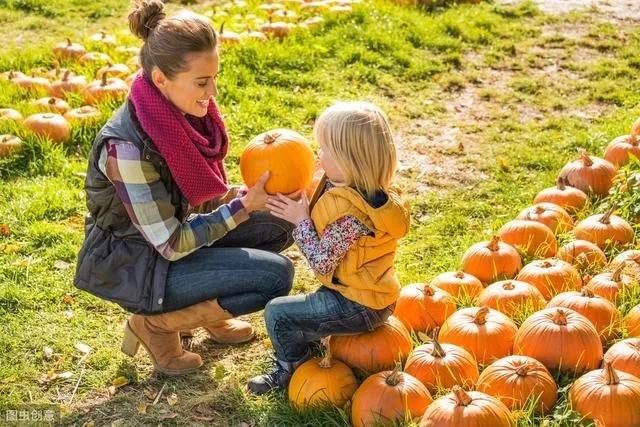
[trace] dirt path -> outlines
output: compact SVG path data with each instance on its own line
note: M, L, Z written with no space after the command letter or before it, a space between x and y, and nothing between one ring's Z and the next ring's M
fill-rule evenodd
M636 0L533 0L543 12L550 13L565 13L577 9L592 8L597 9L599 14L608 15L616 19L623 20L633 20L640 21L640 1ZM504 4L512 4L519 3L523 0L496 0L497 3Z

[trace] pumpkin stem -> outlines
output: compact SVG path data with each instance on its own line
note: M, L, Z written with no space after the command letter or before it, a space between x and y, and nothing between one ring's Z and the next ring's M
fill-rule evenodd
M460 270L456 272L455 277L459 279L464 279L465 275L466 274L462 271ZM639 264L640 262L640 254L639 257Z
M519 376L523 377L527 376L530 370L534 367L534 363L530 362L527 362L521 366L516 370L516 374Z
M276 141L280 136L280 134L276 133L268 133L264 138L264 143L266 144L270 144Z
M510 281L506 281L502 286L504 290L511 290L515 289L514 283Z
M620 380L618 375L616 371L613 367L610 361L605 359L603 363L604 363L604 378L606 382L607 385L616 385L620 383Z
M70 38L68 37L66 38L67 44L67 46L72 46L72 42Z
M70 70L66 70L64 74L62 80L62 81L67 82L70 76L71 71Z
M321 339L321 343L324 348L324 357L320 360L318 364L321 368L326 369L328 369L332 367L331 358L330 339L330 335L326 337Z
M581 151L580 149L580 160L583 162L584 166L589 167L593 165L593 162L591 158L586 150L582 149Z
M392 386L397 386L399 383L401 379L400 372L400 365L401 364L397 363L393 371L387 376L386 380L385 380L387 385Z
M102 74L101 83L101 87L107 86L108 82L107 81L107 76L108 72L106 71Z
M582 278L582 285L585 286L591 281L592 277L591 275L587 274L585 274ZM583 255L585 254L581 254L579 255ZM585 257L586 259L586 256Z
M604 214L600 219L599 222L606 225L610 224L610 218L613 213L614 209L615 211L615 206L611 206Z
M452 391L457 401L457 406L467 406L471 404L472 400L471 396L467 393L458 385L454 385L452 389Z
M489 308L485 306L479 308L474 318L474 322L478 325L482 325L486 323L486 317L489 312Z
M546 210L543 206L537 205L535 208L535 213L539 215L540 214L544 213Z
M544 268L549 268L553 266L553 262L552 264L549 260L544 260L541 265Z
M557 309L552 319L553 322L558 325L567 325L567 318L566 313L565 311L561 309Z
M223 21L220 27L220 32L219 30L220 35L222 35L224 31L224 27L226 22L225 20L224 23Z
M564 181L563 176L562 178L561 176L557 178L557 182L556 183L559 190L563 191L566 189L566 185Z
M581 295L585 297L592 298L596 297L595 296L594 291L593 293L592 289L587 286L583 286L581 290Z
M611 277L612 281L616 282L617 283L621 281L621 276L624 269L625 269L627 260L625 260L615 269Z
M53 97L50 97L48 101L48 104L51 105L55 105L57 101L57 98Z
M427 284L425 284L423 288L423 292L425 296L434 296L435 292L435 290L431 285Z
M438 338L440 327L437 327L433 329L432 340L434 347L432 353L431 353L433 357L441 358L446 356L446 352L440 344L438 340Z
M499 246L500 238L498 235L494 235L496 236L493 236L490 242L488 243L486 247L490 250L494 252L499 250Z

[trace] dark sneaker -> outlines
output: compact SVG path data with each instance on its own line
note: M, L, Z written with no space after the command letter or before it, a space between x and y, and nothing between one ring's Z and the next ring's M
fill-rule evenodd
M271 370L266 374L255 376L249 380L247 385L249 390L254 394L261 395L273 390L281 390L287 388L295 368L293 363L291 363L274 360Z

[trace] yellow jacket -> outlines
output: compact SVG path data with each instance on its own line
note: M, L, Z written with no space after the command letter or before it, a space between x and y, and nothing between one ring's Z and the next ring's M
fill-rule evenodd
M354 188L344 187L333 187L326 191L318 200L311 211L311 217L318 235L322 236L326 227L343 216L352 215L364 224L373 232L372 236L361 237L348 251L334 271L325 275L316 273L316 277L327 287L337 290L348 299L373 309L382 309L394 303L398 298L400 287L394 268L394 259L398 240L407 234L410 220L408 203L401 201L399 191L389 190L387 203L378 208L373 208Z

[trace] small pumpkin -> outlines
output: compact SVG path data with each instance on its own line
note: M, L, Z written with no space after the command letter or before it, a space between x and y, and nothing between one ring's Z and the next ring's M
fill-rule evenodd
M51 112L60 114L64 114L71 109L70 108L68 103L62 99L54 97L45 97L36 100L32 102L32 106L36 108L38 111L47 112Z
M624 319L624 323L627 336L632 337L640 337L640 304L633 307L627 314Z
M125 64L119 63L115 63L108 62L105 66L99 69L96 74L97 79L102 79L103 74L107 74L111 77L124 78L129 75L133 71Z
M4 158L12 154L20 151L22 147L22 142L20 138L14 135L4 134L0 136L0 159Z
M264 41L268 40L268 38L263 32L259 31L255 31L248 27L247 27L246 31L243 32L239 34L239 35L241 39L245 39L259 41Z
M108 54L100 52L88 52L79 58L79 62L82 64L106 64L112 62L111 58Z
M618 342L611 346L604 356L604 359L609 361L615 370L623 371L640 378L640 338L629 338Z
M235 45L240 43L241 39L240 35L236 32L230 31L224 31L224 23L222 23L219 31L218 35L220 42L226 45Z
M66 42L60 43L56 45L52 48L53 53L57 56L64 59L71 59L80 57L86 53L86 49L81 45L77 43L73 43L70 38L66 38Z
M457 345L470 352L480 364L487 364L497 359L512 354L514 338L518 328L513 321L503 314L487 307L472 307L458 310L448 318L440 329L439 336L441 342Z
M464 253L462 261L462 270L467 273L477 278L484 283L491 283L497 280L513 278L522 266L521 258L517 250L512 246L506 243L502 242L500 236L494 236L491 241L487 241L474 244Z
M446 292L438 288L428 285L411 284L402 288L395 307L394 316L400 320L409 331L414 331L429 332L436 327L441 326L449 315L456 311L456 305L452 296Z
M611 262L609 268L615 269L619 266L624 263L625 264L625 268L624 272L637 279L640 279L640 250L627 250L617 255Z
M459 385L465 388L472 388L479 376L477 363L473 355L463 348L454 344L438 343L439 328L435 328L433 332L433 340L414 349L407 359L405 366L405 372L412 375L424 384L431 393L436 393L439 388L449 389L455 385Z
M455 298L468 297L475 298L484 288L481 281L470 274L460 271L456 272L448 272L442 273L435 277L430 283L430 284L447 292Z
M597 295L587 286L580 291L565 292L557 295L547 304L547 308L556 307L563 307L571 309L585 316L593 325L598 332L603 343L615 338L619 333L622 319L620 312L612 302L602 297Z
M595 244L586 240L574 240L564 245L558 250L557 257L581 269L588 268L598 269L605 266L607 263L607 258L604 252Z
M579 189L588 194L594 194L597 196L606 196L613 184L613 180L616 173L616 169L614 165L608 161L594 156L590 156L587 152L583 150L578 159L567 164L561 169L559 176L565 179L566 184Z
M557 400L557 386L551 374L543 364L529 356L513 355L498 360L486 367L480 376L477 383L477 390L496 397L511 410L520 410L525 408L530 400L536 400L535 413L548 413L553 407Z
M606 213L594 215L587 218L578 223L575 227L574 232L576 239L589 241L595 244L602 249L612 246L630 243L634 238L634 233L632 228L628 222L612 213L614 209L612 206Z
M12 80L13 83L19 87L28 91L44 91L48 92L51 86L50 82L47 78L34 76L26 76L22 77L17 77Z
M73 76L68 69L64 74L61 79L53 82L50 86L49 92L52 97L57 97L61 98L70 92L76 93L81 91L87 84L86 80L84 76Z
M515 219L540 222L550 228L556 235L568 232L573 228L574 224L573 220L569 214L561 207L552 203L543 202L536 204L521 211Z
M525 266L516 276L516 280L522 281L530 284L536 287L547 301L557 294L561 292L580 289L582 283L580 275L577 269L570 264L561 260L553 259L546 259L544 260L535 260Z
M531 309L535 311L545 306L546 300L537 288L526 282L515 280L506 280L493 283L483 290L478 297L477 305L489 307L501 312L511 318L518 312L524 309Z
M8 81L12 81L17 78L20 78L27 77L27 75L19 71L15 71L9 70L11 71L7 71L0 73L0 79L3 80Z
M548 258L554 256L557 251L557 241L551 229L545 225L535 221L517 220L512 220L503 225L498 232L499 236L504 242L522 250L529 256L539 258Z
M587 419L595 420L603 427L623 427L640 425L640 379L628 373L616 370L609 362L605 360L603 369L594 370L578 378L570 388L569 397L571 408Z
M102 43L108 45L115 45L116 43L116 37L106 32L101 30L101 31L90 36L90 40L94 42Z
M107 78L108 73L103 73L101 79L91 82L82 92L83 99L86 104L94 105L100 102L111 100L118 100L124 98L128 92L129 88L125 82L118 78Z
M270 171L270 175L265 187L266 192L270 194L282 193L286 194L307 188L311 183L315 169L314 155L307 140L303 136L292 130L284 129L277 129L259 134L245 148L240 159L240 169L244 183L251 188L265 171Z
M557 180L557 185L554 187L547 188L539 192L534 199L533 203L536 204L545 202L557 205L563 208L570 213L576 213L584 208L588 201L588 196L583 191L568 185L567 184L564 178L560 177Z
M584 316L570 309L557 307L544 309L533 314L523 322L515 337L514 348L514 354L529 356L543 363L549 370L554 371L558 370L579 373L596 368L602 359L603 353L601 341L597 331L590 321Z
M21 113L14 109L8 108L1 108L0 111L0 121L7 120L20 121L24 118L23 117Z
M356 427L366 427L381 423L385 425L408 419L419 419L433 400L427 388L419 381L411 375L399 371L399 366L392 371L379 372L367 378L358 389L353 396L351 408L351 415L352 425Z
M499 400L487 394L477 391L466 392L458 386L454 386L451 393L436 399L426 410L420 422L420 427L515 427L515 421L507 406Z
M273 22L269 22L264 24L260 27L260 31L266 34L277 38L282 39L286 37L290 34L292 28L291 24L284 22Z
M623 273L625 267L623 263L611 272L605 272L594 276L588 281L587 285L595 294L615 303L620 293L633 282L633 279Z
M288 395L290 403L297 409L302 410L310 407L328 405L341 408L349 401L358 388L358 382L353 372L347 365L340 361L332 358L328 341L325 340L327 346L324 357L310 359L298 367L293 374L288 387Z
M626 165L629 161L631 155L640 160L640 134L635 132L638 130L632 127L631 134L620 136L612 140L605 149L604 155L604 159L612 163L614 166L619 167Z
M54 113L38 113L27 117L24 121L24 125L31 130L34 134L51 139L55 142L65 142L70 138L71 132L70 126L67 120L62 115Z
M64 116L69 122L76 123L81 123L83 124L96 122L101 116L100 111L95 107L87 105L81 107L73 109L64 114Z
M342 361L352 368L358 368L368 372L378 372L391 369L399 362L404 362L411 351L412 345L411 338L408 331L400 321L391 315L386 322L372 332L360 334L339 336L333 334L330 343L334 357Z

